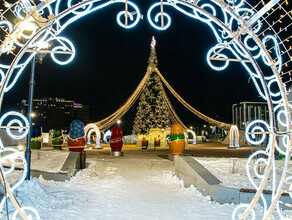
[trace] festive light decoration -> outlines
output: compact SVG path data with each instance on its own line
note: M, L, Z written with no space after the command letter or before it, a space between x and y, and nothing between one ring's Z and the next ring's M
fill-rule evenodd
M90 144L90 141L92 133L95 132L96 136L96 141L95 148L101 148L100 145L100 140L101 136L100 135L100 131L98 127L94 124L90 123L92 124L87 124L84 128L85 137L87 133L87 144Z
M146 83L142 92L140 96L140 100L138 106L136 116L134 120L133 130L132 132L133 134L148 133L151 128L166 129L164 128L170 127L170 115L171 113L165 98L165 93L161 81L159 77L155 71L155 67L157 66L158 62L156 55L155 46L155 40L153 37L151 44L151 49L150 56L148 62L149 64L148 68L150 73L150 77ZM149 140L149 146L155 142Z
M290 29L291 18L284 6L285 1L271 1L266 5L260 2L253 6L243 0L233 1L213 1L204 9L205 1L182 1L174 0L164 2L163 6L170 6L188 16L201 21L209 25L215 36L218 42L207 54L207 61L211 68L220 71L226 68L231 61L241 63L250 75L260 95L263 99L268 101L270 112L270 125L261 121L251 122L246 130L246 136L248 141L253 144L261 144L265 140L268 134L267 147L268 157L272 158L274 149L278 147L275 131L270 129L277 125L273 124L272 103L276 106L282 106L282 108L277 108L279 111L278 115L284 115L285 121L291 121L290 108L286 95L285 84L284 87L281 79L280 74L284 67L289 67L283 64L283 54L290 63L291 61L290 47L278 36L285 30ZM261 195L271 170L273 170L272 159L269 159L266 164L267 168L262 182L251 204L239 206L235 211L233 219L237 218L236 215L245 218L252 212L252 218L255 218L255 214L252 209L259 198L264 199ZM286 158L281 180L275 188L274 198L272 199L271 204L265 211L263 219L269 218L276 206L280 217L281 213L277 202L281 194L281 189L284 185L289 164ZM279 134L281 138L286 150L282 152L290 158L291 150L291 123L284 123L280 121L283 130L289 133L285 135ZM273 6L273 14L276 11L285 14L277 21L270 20L268 12ZM148 20L153 27L162 30L157 25L153 25L150 14L158 4L152 4L148 12ZM219 17L215 18L220 10L224 14L223 19L219 22ZM280 27L279 31L275 30L275 23L285 24L286 26ZM280 20L286 15L290 18L288 22L284 23ZM266 67L261 67L256 60L261 58ZM267 66L271 68L270 72L266 70ZM261 68L266 68L263 73ZM229 57L232 55L236 58ZM292 80L289 78L288 83ZM265 28L264 32L261 28ZM276 186L276 182L272 183ZM276 111L273 112L277 115Z
M266 138L266 134L270 133L270 127L265 121L261 120L255 120L247 124L245 131L245 135L248 142L254 145L259 145L263 143ZM256 132L259 132L257 135ZM260 138L258 137L261 136Z
M2 128L6 128L6 131L9 136L14 139L21 139L25 137L28 133L29 129L29 124L27 119L21 114L17 112L13 111L12 111L3 115L0 119L0 127ZM18 119L13 119L7 123L8 124L4 127L3 123L8 120L16 116L20 118ZM15 133L12 133L11 129L16 130L14 129L18 130L18 134L14 132Z
M110 142L109 141L110 136L111 138L111 131L109 130L107 130L104 135L103 137L103 141L106 143Z
M118 121L131 107L141 94L143 90L148 82L152 73L156 73L164 84L174 96L176 98L189 110L194 114L204 120L211 124L215 125L223 129L229 129L232 125L218 121L207 116L198 111L191 106L183 99L179 95L169 84L162 75L157 68L158 61L156 55L155 49L152 48L148 62L147 72L136 89L124 104L115 112L111 115L104 119L95 123L101 130L106 130ZM158 84L160 85L160 91L162 91L162 95L165 102L168 110L170 114L169 115L170 120L174 123L178 123L182 125L186 130L187 128L180 119L173 107L162 85ZM144 112L148 111L150 115L150 108L142 109ZM153 42L151 45L155 45ZM149 124L151 121L149 119ZM143 98L141 95L141 99ZM139 118L136 119L139 120Z
M194 131L189 129L186 130L187 133L191 133L193 137L193 144L196 144L196 135ZM186 142L187 144L187 141Z
M93 0L83 1L73 5L71 1L68 1L67 5L67 9L60 12L61 6L61 0L56 1L48 1L44 2L40 1L35 7L29 3L25 4L21 1L15 3L9 6L7 10L2 13L2 17L12 11L15 18L11 19L10 17L0 23L0 31L3 30L7 35L0 45L0 55L5 53L10 54L14 54L14 51L19 51L17 54L17 59L10 65L6 65L0 64L0 68L1 78L0 83L5 84L4 91L6 92L12 88L27 65L36 53L34 53L28 57L24 56L26 51L27 50L40 51L39 42L42 41L48 43L49 41L52 48L48 51L55 62L61 65L65 65L71 62L75 56L75 49L72 42L65 38L57 36L71 23L88 14L99 10L107 6L120 3L121 4L126 2L129 8L133 9L135 11L123 11L117 14L117 20L118 24L127 29L135 26L139 21L141 17L141 14L138 7L130 1L116 0L107 1L106 3L100 3L105 1ZM8 80L15 70L17 72L9 86L3 76L2 72L6 72L7 78ZM15 26L13 23L13 19L20 21ZM124 17L132 23L122 21ZM55 53L59 54L58 58L56 57ZM66 60L60 60L61 57ZM48 15L48 19L44 17Z
M75 49L72 43L67 39L63 37L57 37L51 40L56 40L60 42L62 46L57 46L52 49L52 51L56 51L60 50L63 51L67 51L68 47L64 44L67 43L69 46L69 51L72 51L70 58L65 61L61 61L56 58L54 53L52 53L50 54L52 58L57 64L61 65L65 65L71 62L75 56Z
M286 0L270 0L267 4L263 1L227 0L223 1L215 0L209 1L183 0L164 0L150 6L147 15L149 23L158 30L164 30L170 27L171 21L170 15L167 11L167 7L171 7L189 17L206 23L211 29L218 43L207 54L207 61L210 67L219 71L228 67L229 62L240 62L247 71L259 94L268 103L269 109L270 122L266 124L260 121L250 123L246 133L247 139L253 144L267 143L266 151L253 154L250 159L256 156L262 158L264 154L267 160L260 159L256 161L265 164L265 170L264 175L260 175L261 183L256 187L257 191L250 205L240 205L234 210L233 218L246 218L250 215L254 218L259 219L252 210L260 198L265 206L262 219L269 219L275 209L281 218L284 218L278 202L284 187L289 183L291 189L291 174L289 174L289 166L291 151L292 130L290 105L287 96L289 87L292 82L291 76L291 44L289 43L291 30L291 15ZM73 22L84 16L113 4L120 4L125 5L125 10L117 14L117 23L126 28L134 27L140 19L141 15L137 6L130 1L114 0L109 1L95 0L82 1L75 4L70 1L65 4L61 4L61 0L51 1L37 1L22 0L12 3L4 2L5 9L1 12L0 31L0 56L7 56L6 63L0 63L0 101L1 106L4 94L12 88L29 62L36 54L44 49L39 42L50 43L47 52L60 55L51 57L61 65L69 63L75 57L75 50L73 44L59 36L64 29ZM97 123L102 131L117 121L128 110L139 95L150 76L148 71L139 85L132 95L120 109L105 119ZM208 117L197 111L186 103L169 85L156 68L161 80L180 101L196 115L219 127L228 129L231 125L222 123ZM281 149L281 153L286 155L281 177L279 182L275 182L274 149ZM270 203L266 202L262 192L271 174L273 178L273 191ZM16 135L12 130L14 124L22 124L17 120L12 119L6 127L1 125L4 128L10 128L12 134L18 137L22 135ZM26 211L15 202L19 214L25 219ZM28 130L26 126L16 126L19 133ZM171 110L171 117L178 119L176 113ZM169 109L172 109L169 100L165 96ZM133 13L128 10L128 5L134 9ZM7 183L6 179L2 178L2 183ZM0 141L2 150L4 145ZM247 168L254 165L247 164ZM276 124L276 118L280 119ZM13 195L9 198L13 200Z
M234 148L234 147L238 148L240 147L239 144L239 131L237 126L236 125L232 125L230 131L229 130L230 134L230 143L229 148Z
M147 136L148 144L148 149L155 149L155 147L159 147L161 149L165 149L167 146L167 139L166 141L167 135L171 134L170 133L170 127L169 127L165 129L155 128L151 128L149 131L148 135L144 135ZM140 134L139 136L141 136ZM141 137L140 138L141 140ZM142 138L143 140L143 137Z

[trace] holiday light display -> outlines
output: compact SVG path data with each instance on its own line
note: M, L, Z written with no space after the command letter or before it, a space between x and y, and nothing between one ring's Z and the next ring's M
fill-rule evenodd
M111 138L111 132L112 131L108 130L104 133L103 137L103 141L106 143L110 142L109 141L110 136Z
M265 198L262 196L262 192L267 182L268 177L273 169L274 148L279 148L276 137L277 135L285 149L284 154L287 155L283 171L280 182L274 181L275 186L270 206L265 208L263 219L270 218L275 207L281 217L282 217L278 202L282 192L281 190L287 183L286 178L289 165L289 158L291 154L291 123L290 106L286 97L287 91L284 82L290 83L291 70L288 65L291 61L291 47L289 44L290 35L285 34L290 30L291 17L285 7L289 1L271 1L266 5L264 1L259 1L253 5L243 0L231 1L210 1L207 5L206 1L181 1L173 0L171 1L163 1L161 4L172 7L192 18L197 19L209 25L218 43L207 54L207 61L210 67L218 71L226 69L230 62L240 62L248 72L258 91L260 96L268 102L270 118L270 123L265 123L262 121L253 122L246 128L246 135L249 142L255 144L259 144L266 140L267 142L267 154L266 171L259 186L257 192L250 205L240 205L234 210L233 219L240 217L245 218L250 214L255 217L253 210L254 205L260 199L266 204ZM285 122L281 121L282 132L276 132L279 125L274 123L273 118L284 115ZM148 10L148 19L151 25L153 20L150 15L154 8L159 8L159 4L157 3ZM277 20L270 16L270 9L274 14L278 13L279 19ZM162 21L160 26L154 24L153 27L161 30L163 26L163 22ZM166 16L166 21L170 24L171 20ZM268 66L271 71L266 71ZM224 16L218 16L220 12ZM154 20L158 21L155 15ZM264 73L261 68L265 69ZM165 14L165 6L163 9ZM262 62L258 61L260 58ZM275 106L273 110L272 105Z
M142 92L138 106L136 116L134 120L133 130L132 132L133 134L148 133L151 128L165 129L170 126L170 110L165 99L165 95L160 78L154 70L150 75L150 77L146 83ZM150 56L148 61L149 65L148 64L149 69L155 70L154 68L157 66L158 62L156 55L155 46L156 43L153 37L151 44L151 49Z
M162 149L166 148L167 144L167 139L166 141L167 135L171 134L170 133L170 127L169 127L165 129L155 128L151 128L149 131L148 135L146 135L148 140L148 149L155 149L155 147L160 147L158 148Z
M191 144L196 144L196 135L194 131L189 129L188 130L187 128L186 133L191 133L193 137L193 143ZM186 134L186 136L187 136L187 135ZM187 139L188 139L188 138L187 137Z
M274 210L283 218L278 201L283 191L291 189L291 171L289 165L291 153L291 108L287 96L289 92L288 86L292 83L291 74L291 33L291 20L290 9L287 10L288 0L270 0L267 4L263 1L227 0L212 0L208 1L192 0L162 0L151 5L147 13L148 22L157 30L165 30L171 26L171 17L167 10L168 6L189 17L201 21L210 27L218 43L211 48L207 54L207 62L211 68L220 71L227 68L231 62L240 62L247 71L259 94L268 104L270 121L266 123L262 121L250 122L245 132L248 140L252 144L268 143L265 151L258 151L251 155L246 167L248 173L251 166L256 171L254 167L265 166L264 173L257 175L261 180L259 185L253 184L257 191L251 203L239 205L234 211L233 219L250 217L254 219L258 219L253 209L256 203L261 199L264 206L264 214L259 218L266 219L270 218ZM97 0L87 0L76 3L69 1L65 4L61 4L61 0L36 1L20 0L11 4L5 1L3 10L1 11L0 32L0 55L5 57L0 64L0 107L2 104L4 93L9 91L15 84L30 61L37 53L50 53L53 60L62 65L72 61L76 52L73 43L66 38L59 36L66 27L80 18L111 5L122 5L126 8L117 14L117 23L125 28L132 28L137 24L141 17L138 7L130 1L114 0L107 1ZM101 130L108 128L127 112L141 92L145 83L150 78L150 71L148 71L139 85L132 95L120 109L105 119L97 123ZM1 125L1 129L8 129L7 133L15 137L25 136L29 128L19 119L10 119L17 116L10 115L8 124ZM18 213L26 220L29 207L20 207L13 196L1 163L1 179L7 190L7 194L3 198L1 202L1 210L3 210L3 201L9 197L18 211L14 213L13 218L17 218ZM222 128L230 128L231 126L212 119L197 111L186 103L169 85L160 75L160 78L164 83L181 102L195 114L212 124ZM276 182L274 159L275 149L279 149L286 156L280 182ZM262 193L269 177L273 181L273 186L271 200L268 204ZM30 218L39 218L37 211L30 211ZM251 160L256 158L257 163L251 163ZM0 141L2 151L6 149ZM253 182L250 174L248 179ZM176 117L173 111L171 116ZM129 6L133 11L129 12ZM57 60L55 54L59 54ZM26 164L23 157L23 164Z
M230 131L229 130L230 134L230 143L229 148L237 148L241 147L239 145L239 131L237 126L236 125L232 125Z
M87 144L90 144L91 137L92 133L95 133L96 134L95 147L96 148L101 148L100 145L100 131L98 127L94 124L90 123L92 124L87 124L84 128L84 132L87 138Z

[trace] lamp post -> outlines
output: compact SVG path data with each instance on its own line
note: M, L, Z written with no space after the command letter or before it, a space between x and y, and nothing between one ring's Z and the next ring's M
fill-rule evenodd
M25 179L26 180L30 180L30 176L31 158L31 131L32 117L33 99L34 88L35 80L34 82L35 66L35 55L32 59L31 68L31 77L29 83L29 97L28 104L29 102L28 109L28 117L29 131L27 137L27 145L25 153L25 157L27 162L27 173Z

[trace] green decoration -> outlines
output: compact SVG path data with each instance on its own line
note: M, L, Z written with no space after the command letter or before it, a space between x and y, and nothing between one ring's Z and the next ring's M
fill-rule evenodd
M55 129L53 133L52 141L53 149L56 149L61 150L63 146L64 143L63 138L63 134L61 130L59 129Z

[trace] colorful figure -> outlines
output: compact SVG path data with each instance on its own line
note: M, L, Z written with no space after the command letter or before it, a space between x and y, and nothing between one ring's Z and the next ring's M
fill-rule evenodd
M61 129L55 129L53 132L52 141L53 149L61 150L63 146L64 142L63 135L63 133Z
M69 149L71 151L83 151L85 147L86 141L84 130L84 123L79 120L75 120L71 123L70 128L69 135L67 140Z
M119 153L116 152L121 152L121 151L123 144L123 138L122 131L121 127L117 126L116 126L112 128L112 133L110 139L110 146L113 154L120 155Z
M31 149L40 149L42 145L43 138L42 137L41 127L37 125L33 125L35 126L32 126L31 133Z
M178 155L183 154L185 145L184 135L183 128L180 124L176 123L175 122L172 127L170 136L169 141L170 150L172 155Z

